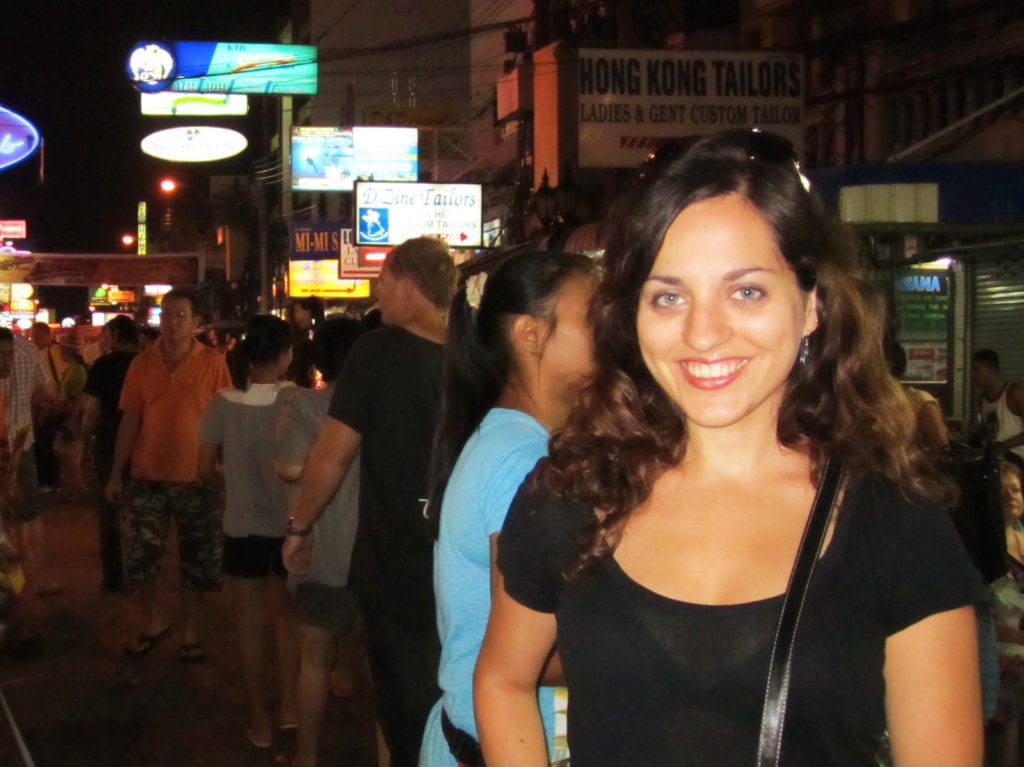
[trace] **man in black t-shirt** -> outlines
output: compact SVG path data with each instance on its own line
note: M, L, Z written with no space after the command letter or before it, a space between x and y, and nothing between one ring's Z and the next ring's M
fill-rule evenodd
M323 430L306 463L299 500L289 524L284 549L285 564L292 573L302 574L308 564L312 540L306 535L340 485L356 453L360 453L360 519L349 584L362 600L368 624L368 650L380 722L390 753L392 767L416 766L426 717L440 693L436 683L440 649L437 635L432 580L433 539L423 512L434 423L439 403L447 310L456 288L457 270L444 245L430 238L415 238L392 250L377 283L377 297L384 327L362 337L353 348L340 375Z
M102 587L105 591L118 591L123 584L120 536L120 505L111 504L105 497L103 491L110 477L114 449L121 413L118 407L121 390L128 368L138 349L138 331L131 319L125 316L118 316L105 323L102 333L110 352L99 357L90 369L83 392L82 430L83 442L83 477L92 477L97 490L96 497L101 561L103 574Z

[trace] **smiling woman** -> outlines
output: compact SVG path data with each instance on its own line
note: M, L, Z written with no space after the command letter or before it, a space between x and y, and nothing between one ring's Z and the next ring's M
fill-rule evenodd
M700 426L721 426L750 417L766 418L773 427L785 390L785 384L802 342L818 325L813 291L802 291L777 246L772 231L754 207L739 195L729 195L699 202L682 211L669 228L642 291L637 314L638 338L644 362L656 381L686 415L691 440Z
M556 639L569 691L568 738L574 767L647 764L874 765L887 741L897 764L980 765L981 715L973 599L977 578L947 516L936 505L944 493L913 441L914 417L886 367L882 349L884 313L869 273L826 220L774 136L735 130L701 140L642 179L621 206L590 311L595 337L596 373L510 509L498 543L497 565L502 574L476 670L476 721L488 767L545 763L534 685ZM777 678L776 639L789 606L791 576L825 475L827 466L845 466L838 502L799 617L778 751L759 750L775 736L767 680Z

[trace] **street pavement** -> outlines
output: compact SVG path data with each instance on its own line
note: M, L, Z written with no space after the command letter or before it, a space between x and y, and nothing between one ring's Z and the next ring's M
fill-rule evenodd
M294 736L279 732L272 749L256 749L244 738L249 719L239 666L230 595L225 591L213 594L207 602L208 630L203 640L209 657L204 663L184 663L177 658L181 637L176 630L142 659L125 659L121 649L140 625L137 608L123 596L101 593L98 542L92 504L49 496L44 514L53 577L64 587L58 596L22 598L21 614L43 637L37 654L26 658L0 653L0 692L10 716L0 709L0 767L86 767L259 767L285 764ZM348 698L330 697L321 738L321 765L376 766L373 722L368 695L358 691ZM173 537L165 557L160 582L169 607L176 616L179 599ZM19 733L31 762L20 756Z

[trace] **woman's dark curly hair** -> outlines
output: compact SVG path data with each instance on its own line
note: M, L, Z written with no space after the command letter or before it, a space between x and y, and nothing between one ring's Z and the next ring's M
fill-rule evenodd
M730 131L705 138L641 179L614 208L612 235L602 262L603 275L589 310L595 336L596 375L581 393L565 427L552 437L550 457L541 464L535 481L559 495L598 510L597 521L582 545L580 567L614 551L628 515L648 498L656 478L681 460L686 450L685 415L653 379L640 354L636 323L639 297L669 227L682 210L698 202L725 195L739 195L753 205L768 224L801 289L816 292L819 325L809 338L809 358L790 372L777 426L780 445L809 450L816 482L825 456L840 456L849 472L879 472L895 480L907 493L949 501L923 454L913 446L914 416L897 382L889 374L882 347L886 314L869 270L838 226L828 221L790 160L778 158L778 137L749 131Z

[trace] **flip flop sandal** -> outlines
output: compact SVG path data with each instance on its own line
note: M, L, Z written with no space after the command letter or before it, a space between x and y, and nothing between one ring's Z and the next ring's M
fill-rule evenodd
M146 655L171 633L172 626L169 625L162 630L154 634L139 634L134 645L123 647L123 655L130 657L141 657Z

